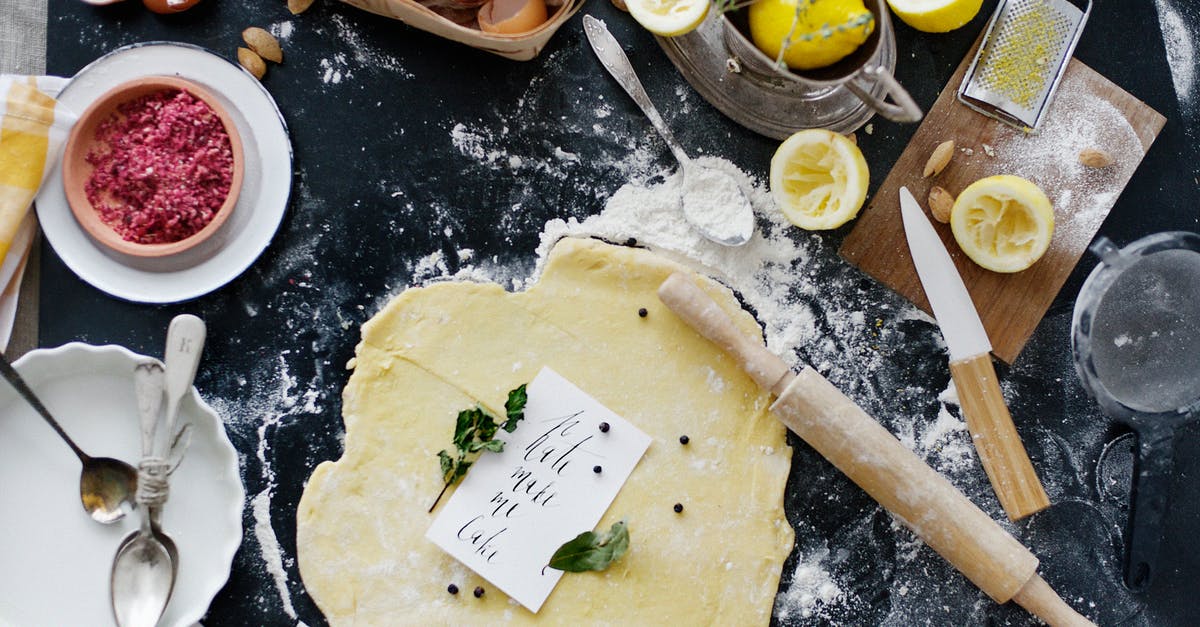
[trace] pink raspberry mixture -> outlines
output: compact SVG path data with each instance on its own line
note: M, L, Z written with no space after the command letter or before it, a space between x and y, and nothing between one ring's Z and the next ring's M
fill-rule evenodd
M118 113L100 124L96 132L96 143L85 159L95 168L85 185L87 198L102 219L125 240L145 244L172 243L194 235L210 222L230 192L233 169L233 157L229 136L221 120L208 104L184 90L168 89L119 105Z

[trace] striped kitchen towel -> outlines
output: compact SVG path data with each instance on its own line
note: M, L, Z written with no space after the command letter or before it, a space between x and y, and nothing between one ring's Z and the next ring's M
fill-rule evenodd
M76 115L65 110L54 98L66 82L63 78L0 75L0 349L6 348L12 327L21 278L36 227L30 208L39 188L49 172L56 166L60 151Z

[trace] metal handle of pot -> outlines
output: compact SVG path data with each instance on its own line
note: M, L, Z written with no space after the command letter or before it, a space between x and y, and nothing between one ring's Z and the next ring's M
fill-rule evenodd
M862 67L858 75L845 82L845 86L866 104L884 117L892 121L904 123L920 121L923 117L923 112L908 93L885 67L867 65ZM885 86L885 98L889 96L895 103L888 102L871 94L869 90L862 87L857 81L864 78L881 83Z

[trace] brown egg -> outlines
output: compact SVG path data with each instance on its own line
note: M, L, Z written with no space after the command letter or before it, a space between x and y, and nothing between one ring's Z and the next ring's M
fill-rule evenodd
M547 10L544 0L490 0L479 9L477 18L480 29L485 32L503 34L514 34L528 32L543 24L547 19Z
M143 0L143 4L150 10L156 13L163 14L177 13L188 9L198 4L201 0Z

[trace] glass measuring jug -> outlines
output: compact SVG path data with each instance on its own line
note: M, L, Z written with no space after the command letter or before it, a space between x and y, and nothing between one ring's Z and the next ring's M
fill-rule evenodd
M1090 248L1102 260L1085 282L1076 303L1072 323L1072 352L1081 382L1105 414L1130 426L1137 436L1130 518L1126 530L1125 585L1136 592L1146 589L1153 579L1172 479L1175 432L1179 426L1200 415L1200 235L1181 231L1147 236L1121 249L1102 236Z

